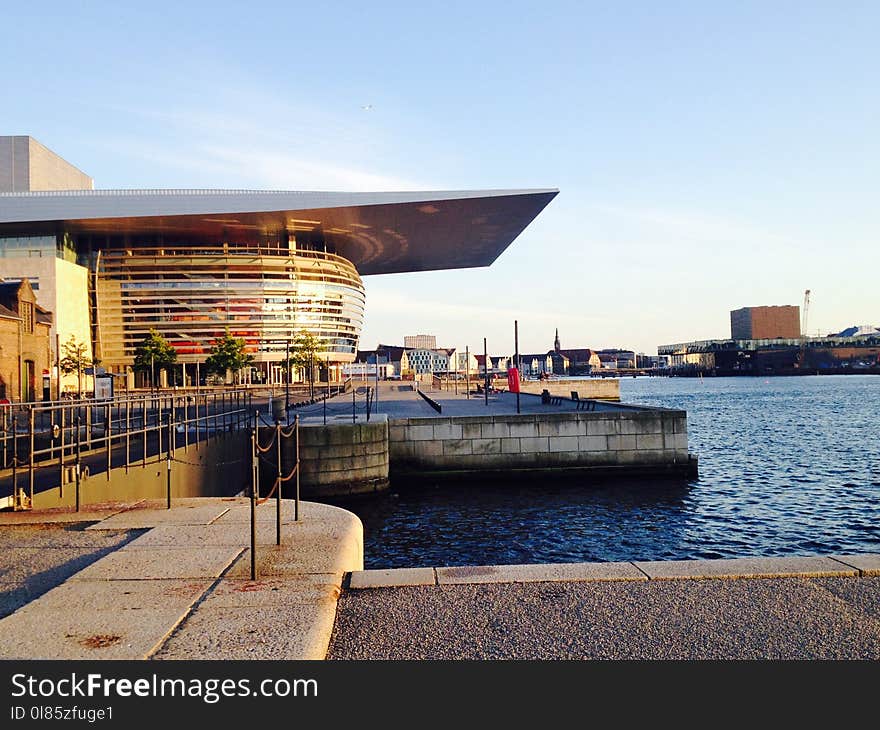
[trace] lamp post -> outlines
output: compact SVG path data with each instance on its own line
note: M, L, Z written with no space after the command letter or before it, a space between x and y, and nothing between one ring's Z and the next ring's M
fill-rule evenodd
M290 345L290 336L286 339L285 356L285 412L287 415L287 420L289 424L290 397L290 351L289 353Z

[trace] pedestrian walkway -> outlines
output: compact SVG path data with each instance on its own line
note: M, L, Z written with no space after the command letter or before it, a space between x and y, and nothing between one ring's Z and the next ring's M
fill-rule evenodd
M302 501L299 522L294 521L293 501L282 502L282 545L276 546L275 501L264 502L257 510L257 581L250 581L250 506L246 498L177 499L171 511L147 502L103 516L84 530L98 543L106 542L106 535L131 535L134 530L143 533L69 576L67 580L0 620L0 658L89 659L319 659L325 656L344 573L362 568L363 544L361 522L352 514L331 506ZM0 526L15 521L15 513L0 515Z
M362 571L351 575L351 587L341 598L328 659L445 659L880 659L880 554L825 557L461 567Z

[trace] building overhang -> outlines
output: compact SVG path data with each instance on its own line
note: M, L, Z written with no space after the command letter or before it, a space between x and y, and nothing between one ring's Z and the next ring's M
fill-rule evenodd
M558 194L556 189L376 193L200 190L90 190L0 194L0 235L21 235L42 232L120 236L161 236L170 244L178 236L217 245L240 238L256 238L285 231L305 237L319 233L325 243L354 264L361 275L369 275L489 266Z

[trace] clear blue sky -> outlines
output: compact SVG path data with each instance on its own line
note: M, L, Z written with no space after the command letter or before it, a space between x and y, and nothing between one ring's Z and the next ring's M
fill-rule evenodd
M493 352L512 351L512 321L519 318L523 351L549 350L557 325L564 347L625 347L655 353L657 344L729 335L729 309L758 304L800 304L806 287L814 292L808 330L828 333L855 324L880 324L880 4L873 2L683 2L205 3L144 3L137 9L118 2L11 3L2 11L0 134L30 134L93 176L97 187L210 187L359 190L559 187L561 194L492 267L480 270L367 277L368 312L361 346L402 341L403 334L434 333L443 344L481 348L484 334Z

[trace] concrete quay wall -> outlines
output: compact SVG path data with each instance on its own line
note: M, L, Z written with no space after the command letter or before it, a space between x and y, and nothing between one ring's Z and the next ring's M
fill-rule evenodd
M579 379L536 381L521 381L521 392L540 395L543 390L548 390L551 395L563 397L569 399L572 391L577 391L580 399L592 399L614 401L620 401L620 380L615 378L585 378Z
M389 473L389 425L386 418L379 416L371 422L300 425L300 484L303 496L318 495L327 496L363 493L383 490L388 487ZM293 454L288 450L283 456L286 474L292 466Z
M505 472L519 470L582 468L633 469L670 470L688 473L695 466L688 454L686 412L660 409L628 409L619 411L582 412L535 415L504 415L468 417L398 419L390 422L389 441L391 475L435 471Z

